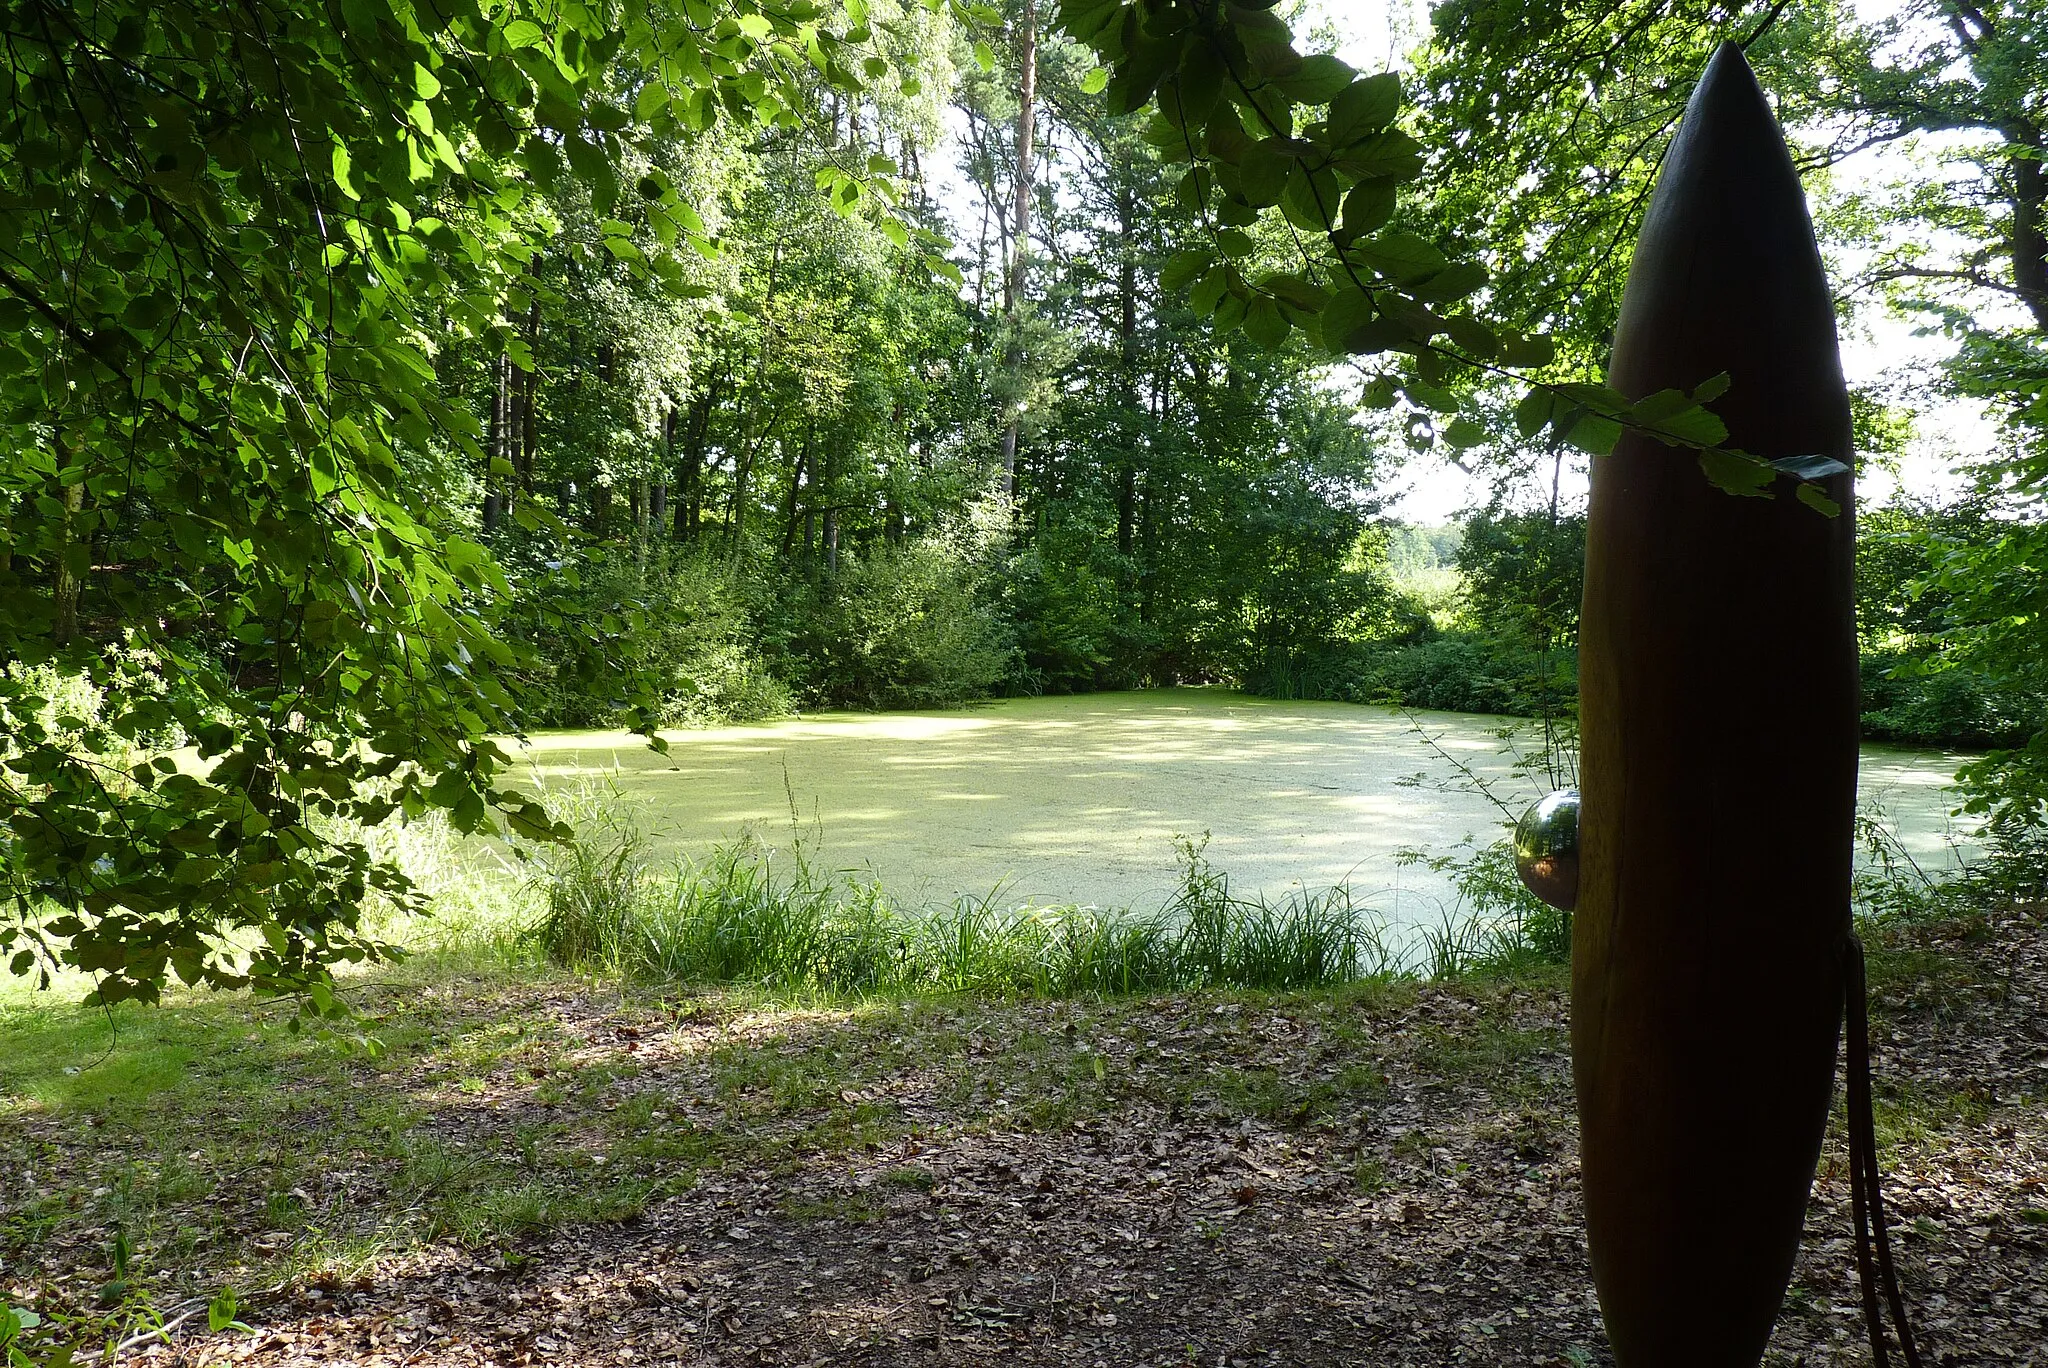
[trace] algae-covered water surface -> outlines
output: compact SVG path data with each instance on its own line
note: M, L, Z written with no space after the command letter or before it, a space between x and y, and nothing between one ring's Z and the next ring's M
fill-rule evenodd
M1392 922L1434 922L1452 898L1445 877L1395 858L1405 848L1452 855L1467 837L1485 843L1501 833L1502 813L1471 781L1482 780L1514 811L1540 794L1543 784L1518 770L1499 733L1508 720L1332 703L1277 702L1207 687L998 701L962 711L887 714L821 713L764 725L671 733L665 757L626 732L536 733L524 754L551 788L589 779L616 783L659 852L695 856L746 831L782 847L800 835L825 867L868 871L906 901L939 901L1002 887L1001 902L1157 906L1175 882L1174 836L1209 837L1208 858L1244 891L1346 883ZM1916 858L1939 865L1947 858L1949 756L1870 747L1863 758L1863 795L1882 804Z

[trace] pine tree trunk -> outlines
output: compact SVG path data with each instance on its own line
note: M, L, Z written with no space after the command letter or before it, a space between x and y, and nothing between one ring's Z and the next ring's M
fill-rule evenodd
M1037 44L1037 0L1025 0L1019 34L1020 69L1011 253L1005 280L1005 309L1009 330L1004 360L1010 383L1009 407L1002 438L1002 461L1006 493L1014 501L1019 495L1018 459L1019 417L1016 407L1016 392L1021 388L1022 352L1018 331L1029 248L1034 146Z
M1120 323L1120 385L1124 412L1134 428L1138 409L1137 382L1137 321L1134 196L1126 186L1118 195L1120 242L1119 289L1121 310ZM1120 555L1128 561L1134 547L1136 474L1138 461L1137 432L1127 430L1121 456L1118 489L1118 525L1117 542Z

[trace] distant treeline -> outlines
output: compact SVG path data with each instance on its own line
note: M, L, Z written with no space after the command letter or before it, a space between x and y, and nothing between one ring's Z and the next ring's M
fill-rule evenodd
M535 565L521 631L535 646L544 676L531 681L532 725L599 725L617 719L621 678L656 676L666 725L751 721L807 707L910 708L954 706L984 697L1218 681L1271 697L1400 704L1422 710L1569 717L1576 711L1576 634L1584 535L1583 515L1494 510L1436 527L1366 524L1342 556L1297 559L1291 577L1269 572L1232 582L1228 560L1181 584L1176 614L1165 621L1049 534L1021 551L993 514L906 539L847 548L831 567L773 553L619 541L587 550L579 560ZM1866 737L1879 741L1979 749L2020 744L2042 724L2048 701L1943 663L1944 599L1932 570L1970 520L1953 511L1894 507L1865 512L1859 565ZM588 624L628 611L637 623L597 659L587 649Z

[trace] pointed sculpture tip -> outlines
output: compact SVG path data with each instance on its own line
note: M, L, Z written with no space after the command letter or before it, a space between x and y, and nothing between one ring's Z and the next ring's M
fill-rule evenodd
M1699 82L1699 89L1705 91L1729 82L1761 90L1741 45L1731 39L1724 39L1714 51Z

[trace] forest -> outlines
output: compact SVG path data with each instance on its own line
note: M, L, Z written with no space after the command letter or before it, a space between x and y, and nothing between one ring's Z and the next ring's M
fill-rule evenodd
M1482 908L1518 907L1513 954L1438 958L1441 998L1344 939L1330 970L1231 969L1196 933L1212 913L1240 951L1285 910L1290 935L1338 905L1235 893L1190 842L1169 922L1048 977L1069 922L976 979L940 943L980 934L966 902L913 933L808 868L788 883L734 848L662 884L616 815L529 782L520 740L555 728L622 729L661 754L699 727L1200 685L1263 699L1542 719L1545 764L1570 763L1589 461L1641 433L1732 498L1777 498L1855 521L1863 737L1956 755L1955 806L1987 854L1969 877L1935 882L1873 835L1882 880L1858 886L1883 1005L2037 1042L2048 811L2048 15L2024 0L1582 0L1348 7L1255 0L0 0L0 818L0 964L130 1026L172 1082L33 1091L1 1070L1 1161L140 1202L67 1127L192 1111L192 1164L275 1121L269 1088L360 1087L369 1109L235 1190L237 1240L363 1201L327 1154L384 1156L410 1241L448 1241L481 1287L573 1232L676 1200L746 1245L778 1223L915 1224L949 1192L1018 1188L1019 1205L982 1236L947 1214L918 1281L1035 1245L1018 1221L1078 1222L1129 1277L1053 1314L943 1289L905 1362L967 1362L999 1340L1056 1363L1179 1352L1121 1238L1070 1204L1120 1184L1053 1139L1090 1129L1144 1173L1181 1164L1118 1118L1203 1108L1221 1188L1174 1248L1188 1344L1336 1363L1392 1342L1351 1321L1343 1351L1230 1321L1230 1297L1188 1271L1320 1184L1453 1250L1494 1199L1559 1202L1557 1031L1570 919L1527 934L1504 856L1423 854ZM1810 466L1741 452L1714 411L1718 382L1632 400L1604 383L1632 242L1693 81L1724 39L1740 44L1792 141L1850 350L1859 504L1837 507ZM128 1242L153 1220L153 1275L214 1266L174 1238L198 1198L157 1167L150 1218L104 1219L73 1241L62 1196L0 1200L0 1351L27 1368L57 1363L55 1327L119 1327L102 1360L172 1351ZM2035 1187L1984 1216L1982 1193L1921 1214L1929 1228L1991 1223L2018 1288L1957 1363L2038 1349L2042 1146L2039 1062L1981 1087L1950 1057L1912 1058L1887 1134L1943 1162L1994 1131ZM618 961L607 896L714 921L739 888L813 910L850 978L804 978L799 998L867 1000L866 1015L775 1023L767 951ZM436 952L407 968L407 929L460 902L406 853L409 832L518 850L539 921L492 940L519 971ZM1610 1362L1573 1273L1506 1320L1474 1301L1440 1326L1383 1266L1352 1288L1408 1310L1411 1362L1446 1362L1511 1321L1534 1363ZM423 1099L471 1083L503 1111L518 1088L591 1112L570 1173L500 1134L410 1133ZM695 1315L698 1339L630 1341L676 1362L760 1319L702 1268L687 1289L633 1246L635 1316ZM336 1327L372 1304L391 1225L359 1259L339 1234L293 1266L239 1255ZM0 1006L37 1078L91 1062L87 1025ZM1398 1049L1346 1063L1348 994L1405 1022ZM953 1109L921 1130L887 1096L900 1064ZM187 1278L188 1312L227 1334L253 1304ZM1238 1272L1270 1297L1303 1274L1270 1240ZM1785 1353L1839 1340L1821 1279ZM469 1293L407 1289L410 1344ZM667 1101L621 1082L660 1052L688 1076ZM985 1065L1024 1079L1003 1155ZM1453 1195L1411 1195L1436 1154L1482 1175ZM1405 1076L1445 1078L1447 1149ZM248 1061L203 1078L191 1061L247 1029ZM971 1111L953 1168L909 1157ZM106 1286L92 1295L31 1289L40 1262ZM301 1356L370 1353L302 1320ZM895 1165L846 1189L828 1170L856 1153ZM890 1343L885 1317L805 1345ZM1416 488L1455 490L1457 503L1408 512ZM737 991L676 1006L679 980ZM1254 1018L1285 1057L1247 1056ZM812 1362L769 1337L753 1361ZM1930 1237L1921 1273L1963 1257ZM769 1191L776 1163L812 1186ZM654 1114L690 1136L648 1141Z

